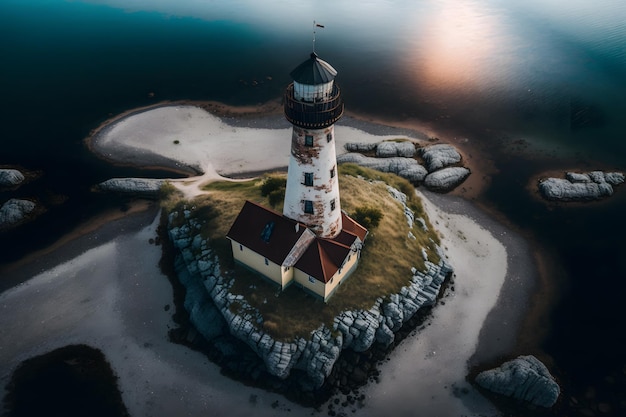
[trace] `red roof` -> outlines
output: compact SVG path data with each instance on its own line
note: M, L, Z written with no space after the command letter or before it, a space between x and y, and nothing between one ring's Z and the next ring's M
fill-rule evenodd
M278 213L250 201L246 201L243 207L226 236L270 260L280 266L307 227L301 223L296 231L297 222ZM262 233L273 221L273 226L267 239L263 239Z
M281 265L307 227L306 226L271 210L247 200L228 233L227 237L247 247L277 264ZM327 283L340 268L350 252L352 246L358 238L363 243L368 231L362 226L342 212L342 230L336 237L331 239L318 237L315 238L294 265L296 268L322 282Z

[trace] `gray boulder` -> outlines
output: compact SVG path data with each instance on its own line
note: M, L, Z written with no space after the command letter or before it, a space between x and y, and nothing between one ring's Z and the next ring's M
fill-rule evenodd
M413 183L418 183L423 181L428 173L426 169L421 165L417 164L409 167L405 169L399 171L397 174Z
M425 177L424 184L430 190L441 192L446 192L453 189L459 185L470 175L470 171L468 168L460 167L449 167L433 172L432 172Z
M20 184L24 181L25 177L20 171L13 169L0 169L0 187L12 187Z
M620 172L615 172L605 173L601 171L594 171L586 173L567 172L564 178L548 178L540 181L538 187L541 195L545 198L550 200L565 201L581 201L596 200L613 194L613 187L623 183L625 178L624 174Z
M566 179L556 178L549 178L539 182L539 190L542 196L548 200L569 201L573 201L596 200L613 194L613 188L609 183L605 182L601 183L591 182L571 182Z
M432 172L448 166L461 162L461 156L454 146L447 144L437 144L429 146L420 149L420 153L429 172Z
M386 141L378 144L376 148L376 156L380 158L398 157L403 157L412 158L415 154L416 151L415 146L412 142L408 141L397 142L393 141Z
M538 406L550 407L556 403L560 393L560 387L543 363L533 356L521 356L511 361L506 362L497 368L479 373L475 378L475 382L482 387L490 391L503 395L525 401Z
M414 159L406 157L394 157L384 158L368 157L358 153L346 153L337 156L337 163L355 163L361 166L377 170L383 172L389 172L394 173L413 182L421 182L429 172Z
M96 188L101 191L114 192L138 195L144 197L157 197L162 186L167 181L162 179L138 178L114 178L103 182L97 185Z
M618 185L624 182L625 180L625 176L623 173L619 172L612 172L610 173L605 173L605 178L606 182L614 186Z
M34 210L36 206L34 202L28 200L18 199L10 199L0 207L0 229L12 227L24 220L26 216Z
M591 178L587 174L581 173L567 172L566 175L566 179L571 182L574 183L587 183L592 182Z
M345 149L349 152L368 152L373 151L377 148L377 144L375 143L350 142L352 143L346 143L345 145Z

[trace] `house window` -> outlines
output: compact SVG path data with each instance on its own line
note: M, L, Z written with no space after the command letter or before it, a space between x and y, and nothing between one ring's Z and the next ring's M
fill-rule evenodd
M265 265L269 265L269 262L267 258L264 258L264 261Z
M330 281L330 283L333 283L334 277L332 277Z
M327 142L331 142L332 138L332 133L328 133L326 136Z
M309 186L313 186L313 173L304 173L304 185Z
M313 214L313 202L310 200L305 200L304 203L304 212L309 214Z
M330 177L333 178L335 177L336 173L336 166L332 166L334 167L330 170Z
M331 211L334 211L336 207L336 203L335 199L332 199L330 202L330 207Z
M239 247L240 251L243 251L243 247L240 243Z
M313 147L313 136L311 135L305 135L305 146Z
M308 279L310 283L315 284L316 280L314 277L310 276L309 275Z

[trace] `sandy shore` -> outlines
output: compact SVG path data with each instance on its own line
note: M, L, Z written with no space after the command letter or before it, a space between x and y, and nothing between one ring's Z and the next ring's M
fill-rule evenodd
M29 281L0 294L0 306L5 313L0 318L0 379L6 384L12 371L22 360L71 343L83 343L102 349L118 376L124 400L132 415L230 415L325 415L325 408L320 413L291 404L279 396L244 386L220 375L217 367L195 352L168 342L167 331L174 325L165 307L172 305L171 286L158 269L160 247L147 243L155 235L156 215L153 222L142 230L123 231L87 251L33 276ZM434 310L432 317L425 326L403 342L381 369L381 383L367 386L365 406L354 413L362 416L404 415L495 415L493 407L464 380L470 366L508 352L515 347L517 332L533 282L532 258L522 239L461 198L431 194L424 194L426 211L442 235L442 245L455 269L454 288ZM232 123L197 108L179 104L134 112L108 122L105 128L96 130L88 142L95 152L121 163L126 163L139 153L152 165L151 155L181 166L196 167L205 174L201 177L174 181L190 197L199 194L198 184L221 175L233 175L285 166L289 155L290 126L271 130L262 118L273 119L273 114ZM387 137L405 136L422 141L428 136L407 128L380 127L383 136L357 129L356 124L370 121L354 119L355 126L336 126L338 153L350 141L377 142Z

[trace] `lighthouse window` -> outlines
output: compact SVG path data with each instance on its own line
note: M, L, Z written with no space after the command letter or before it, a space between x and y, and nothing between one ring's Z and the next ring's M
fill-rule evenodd
M313 146L313 136L311 135L305 135L305 146Z
M333 167L330 171L330 177L333 178L335 177L336 172L336 168L334 165Z
M304 200L304 212L309 214L313 214L313 202L310 200Z
M332 138L332 133L328 133L326 136L327 140L327 142L331 142Z
M330 207L331 211L334 211L336 207L336 204L335 199L332 199L330 202Z
M304 173L304 185L309 186L313 186L313 173Z

